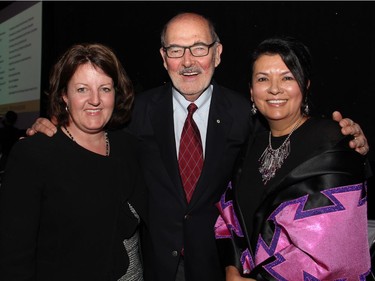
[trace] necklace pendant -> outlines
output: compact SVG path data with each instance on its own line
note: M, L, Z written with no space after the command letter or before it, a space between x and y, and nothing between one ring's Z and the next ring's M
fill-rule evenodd
M272 135L269 131L269 143L268 145L258 160L260 163L259 172L261 173L263 184L266 185L268 181L272 179L275 175L277 170L281 168L285 160L289 155L291 151L290 138L294 131L296 130L303 119L303 116L297 123L284 141L279 148L275 149L272 148L271 139Z
M279 148L275 150L269 145L267 147L259 159L260 164L259 171L261 173L264 186L271 179L275 176L276 172L283 164L285 159L289 156L290 150L290 141L288 137L284 142Z

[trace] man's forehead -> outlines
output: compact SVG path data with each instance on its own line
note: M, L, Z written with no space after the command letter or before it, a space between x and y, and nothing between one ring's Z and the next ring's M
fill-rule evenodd
M191 44L202 43L211 43L212 40L210 32L206 29L202 28L197 29L187 28L183 28L179 29L177 28L173 28L169 30L168 29L165 37L166 43L171 44L182 44L180 43L188 44L193 45Z

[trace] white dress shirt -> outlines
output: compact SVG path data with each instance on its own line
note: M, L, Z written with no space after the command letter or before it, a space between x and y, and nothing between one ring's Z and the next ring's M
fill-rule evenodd
M202 142L203 158L205 154L205 148L207 132L209 110L212 96L213 87L211 84L200 96L194 103L195 103L198 108L193 115L193 118L200 132L201 140ZM179 153L179 149L181 136L183 128L188 112L187 108L191 102L185 99L183 95L178 92L175 88L172 89L173 97L173 110L174 126L176 146L177 156Z

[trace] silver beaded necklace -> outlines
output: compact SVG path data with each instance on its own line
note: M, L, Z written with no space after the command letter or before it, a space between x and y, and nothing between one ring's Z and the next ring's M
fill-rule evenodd
M271 140L272 134L270 130L269 135L269 143L268 145L258 160L260 163L259 172L261 173L262 177L263 184L266 185L268 181L274 177L277 170L281 167L285 160L289 155L291 150L290 143L290 138L293 132L296 130L303 119L303 115L297 123L284 141L279 148L273 150Z
M105 132L105 138L106 152L106 156L109 156L109 141L108 134L109 133ZM64 128L68 135L71 140L75 142L75 140L72 135L69 131L66 126L62 127Z

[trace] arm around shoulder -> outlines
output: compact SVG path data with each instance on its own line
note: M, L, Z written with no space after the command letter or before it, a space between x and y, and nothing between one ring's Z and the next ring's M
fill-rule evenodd
M32 136L38 132L40 132L51 137L57 132L57 129L54 123L51 121L49 119L40 117L41 118L38 118L32 126L26 130L26 135L28 136Z

